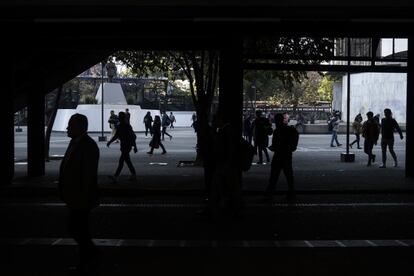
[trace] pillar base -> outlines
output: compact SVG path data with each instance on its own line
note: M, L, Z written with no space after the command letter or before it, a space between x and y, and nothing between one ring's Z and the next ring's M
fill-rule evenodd
M341 157L340 155L341 162L354 162L355 160L355 154L353 153L341 153Z
M98 139L99 142L106 142L107 141L107 137L105 136L99 136Z

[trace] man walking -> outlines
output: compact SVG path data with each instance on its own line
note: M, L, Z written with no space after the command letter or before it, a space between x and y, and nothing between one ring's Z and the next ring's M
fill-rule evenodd
M386 161L387 155L386 157L387 145L391 155L394 160L394 167L398 167L397 157L393 149L394 145L394 132L395 130L399 133L401 141L403 139L403 135L401 130L398 124L394 118L392 118L392 113L389 108L384 109L384 116L386 117L381 120L381 138L382 160L382 164L379 168L386 168Z
M150 112L148 111L144 117L143 122L145 126L145 134L146 138L148 134L148 131L152 137L152 127L153 119Z
M68 230L70 234L77 243L79 248L79 264L76 269L81 272L86 272L92 269L97 256L98 251L92 240L89 228L89 219L91 210L99 205L97 178L97 174L99 158L99 150L95 141L87 134L88 122L87 117L81 114L74 114L69 121L67 129L67 134L71 139L63 159L60 165L59 176L59 190L60 196L67 206L69 210L68 223Z
M165 135L169 136L170 140L172 139L172 135L166 132L167 127L169 126L171 122L169 116L163 110L162 115L161 121L162 133L162 141L164 141L164 137Z
M266 197L271 197L275 191L277 182L281 171L283 170L288 184L288 199L293 199L295 194L293 173L292 160L292 153L296 150L298 142L299 136L298 132L294 127L290 127L284 123L284 118L282 114L279 113L274 116L275 120L276 128L273 133L272 144L269 148L274 152L274 153L271 165L271 173L268 186L265 192Z
M375 162L375 158L376 156L372 153L373 147L373 146L377 144L377 142L379 135L379 125L376 121L373 116L373 112L369 111L366 115L367 115L367 121L364 122L362 128L362 136L365 138L364 143L364 151L368 156L368 161L367 166L371 166L371 162Z
M170 112L170 117L169 115L170 121L170 129L173 129L174 128L174 124L176 121L176 119L172 112Z
M335 112L333 117L330 120L329 124L331 125L330 128L332 132L332 136L330 145L331 147L335 147L334 142L335 141L338 147L342 145L338 141L337 134L339 130L340 120L339 113Z

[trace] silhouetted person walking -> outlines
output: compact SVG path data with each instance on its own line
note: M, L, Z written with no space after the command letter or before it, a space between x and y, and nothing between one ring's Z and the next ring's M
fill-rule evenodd
M148 111L146 115L144 117L143 122L145 126L145 136L147 136L149 132L152 137L152 127L153 119L150 112Z
M68 230L73 239L78 243L80 262L76 269L82 272L86 272L93 268L94 263L97 259L98 251L92 240L89 228L89 219L91 210L99 205L97 174L99 158L99 150L95 141L87 134L88 124L87 117L81 114L74 114L70 119L67 128L67 134L71 140L60 165L59 176L59 191L61 199L65 202L69 210L68 223Z
M250 114L246 114L243 123L243 131L244 137L251 145L252 141L252 136L253 138L252 129L252 125L251 118Z
M146 153L149 154L153 154L154 148L159 148L160 146L163 151L162 154L166 154L167 153L164 146L161 141L161 120L159 116L157 114L154 118L154 122L152 127L153 135L149 145L151 148L149 152Z
M165 131L170 124L171 123L170 118L164 111L162 114L161 122L162 130L162 139L164 142L164 137L165 135L169 136L170 140L172 139L172 135L171 135Z
M117 128L117 130L114 136L107 144L107 147L109 147L111 143L117 139L119 139L121 143L120 144L121 155L120 157L118 166L114 176L108 176L115 182L117 182L117 179L121 172L123 167L124 162L126 163L131 173L130 180L136 180L136 172L130 158L129 154L132 148L134 148L134 153L138 152L137 151L136 141L136 136L130 124L127 124L125 114L124 112L119 112L118 116L120 122Z
M170 121L170 130L172 127L172 129L174 128L174 124L176 121L176 119L174 115L173 116L173 112L170 112L170 117L169 115Z
M333 117L330 120L331 130L332 134L330 146L333 147L335 147L334 142L335 141L338 147L342 145L342 144L339 143L337 136L337 134L339 130L340 121L340 117L339 112L335 112Z
M356 139L351 143L349 145L352 149L352 145L356 143L357 143L357 148L360 149L361 149L360 144L360 135L362 131L362 119L363 121L361 114L358 114L355 118L353 123L352 126Z
M259 156L259 160L256 164L262 164L263 162L263 157L262 152L264 152L266 157L267 162L270 162L269 156L267 150L268 142L269 140L268 135L272 134L272 127L268 119L263 117L262 118L262 113L259 109L257 112L256 110L256 117L252 125L253 128L254 142L256 148Z
M287 181L288 187L288 199L292 199L295 193L292 163L292 153L296 150L298 142L299 135L296 129L285 124L283 115L279 113L274 116L275 120L276 128L273 133L272 146L271 144L270 148L274 153L271 166L271 173L268 186L266 189L265 194L267 197L271 197L275 191L277 182L281 171L283 170Z
M125 114L127 124L130 124L130 115L132 114L129 113L129 109L127 108L126 107Z
M394 132L395 130L399 133L401 141L403 139L403 135L401 130L398 124L394 118L392 118L392 113L389 108L384 109L384 116L386 117L381 120L381 138L382 160L382 164L379 168L386 168L386 162L387 156L386 152L388 147L391 155L394 160L394 167L397 167L398 165L397 157L393 149L394 145Z
M114 110L111 110L110 113L110 118L108 120L109 125L111 129L111 138L113 138L115 134L116 130L117 127L119 123L119 119L117 115L115 114ZM118 142L117 140L116 142Z
M373 147L373 146L377 144L377 142L379 135L379 125L373 117L373 112L369 111L366 115L367 115L367 121L364 122L362 128L362 136L365 138L364 143L364 151L368 156L368 161L367 166L371 166L371 162L375 162L375 158L376 156L372 153Z

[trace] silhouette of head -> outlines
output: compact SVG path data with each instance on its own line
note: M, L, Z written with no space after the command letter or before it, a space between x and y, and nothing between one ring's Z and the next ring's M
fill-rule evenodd
M67 129L67 133L68 137L75 138L80 136L86 133L88 128L88 121L86 116L78 113L77 113L73 115L72 115L68 123Z
M118 115L119 122L124 123L126 122L126 116L125 112L119 112Z
M147 115L150 115L150 112L148 110Z
M160 122L160 116L159 115L155 115L154 118L154 122Z
M387 109L384 109L384 114L386 118L391 118L392 117L392 113L390 109L389 108L385 108Z
M129 110L130 109L126 108L126 112L129 112Z
M373 117L373 112L370 111L366 113L366 115L368 119L372 119Z
M276 126L279 126L284 124L284 119L285 119L283 114L279 113L277 113L276 115L275 113L274 119Z

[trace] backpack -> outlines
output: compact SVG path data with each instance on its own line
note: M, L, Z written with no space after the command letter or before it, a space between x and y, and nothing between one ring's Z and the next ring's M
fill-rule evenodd
M334 125L333 120L329 120L328 125L328 130L331 131L333 130Z
M164 126L169 126L171 122L170 118L168 117L170 116L166 116L165 123L164 121Z
M252 164L253 159L255 151L255 148L247 141L244 138L240 137L240 141L241 157L240 162L241 160L241 167L244 172L249 170Z

